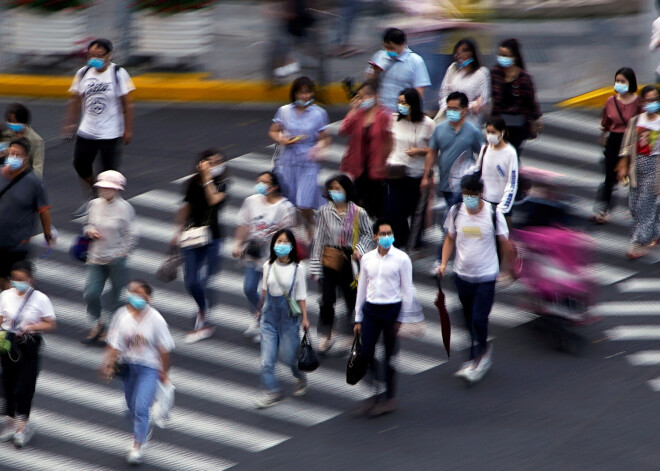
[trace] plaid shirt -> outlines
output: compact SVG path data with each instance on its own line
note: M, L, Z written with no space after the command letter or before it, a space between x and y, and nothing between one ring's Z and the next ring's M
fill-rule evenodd
M540 109L536 96L532 77L525 70L521 70L517 78L513 81L514 95L514 102L506 106L504 102L505 76L504 69L499 66L495 66L490 70L491 78L491 93L492 115L496 116L504 113L509 114L519 114L524 116L527 122L539 119L542 115ZM514 92L517 88L518 92Z

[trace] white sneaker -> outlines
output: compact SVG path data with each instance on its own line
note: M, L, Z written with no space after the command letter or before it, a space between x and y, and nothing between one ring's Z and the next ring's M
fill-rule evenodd
M319 353L327 353L332 347L334 343L334 339L333 339L329 336L323 336L320 340L318 349Z
M256 335L260 335L260 323L256 318L244 332L245 337L253 337Z
M8 418L5 423L0 434L0 442L5 442L13 440L14 436L16 432L16 426L15 419L11 418Z
M278 403L282 400L282 396L278 393L265 392L260 399L256 401L256 407L259 409L264 409L272 406Z
M261 336L262 335L258 334L254 336L252 340L254 342L252 343L260 344L261 342Z
M300 65L297 61L284 66L276 68L274 71L274 76L278 78L282 78L298 73L300 70Z
M473 369L475 365L474 366L474 361L469 361L464 363L460 369L454 373L454 376L457 377L461 378L465 378L469 371Z
M17 431L13 436L13 443L17 448L21 448L27 445L34 435L35 431L33 426L28 422L22 431Z
M480 381L485 375L489 370L492 364L492 346L489 346L486 351L473 369L469 370L465 376L467 380L474 383Z
M299 379L297 383L296 387L293 392L293 396L300 397L305 395L307 391L308 387L307 380L305 379Z
M131 446L131 448L127 455L127 462L134 465L139 464L142 462L143 454L142 446L139 450Z
M210 326L206 327L201 328L203 329L196 330L187 334L184 340L185 343L193 343L209 338L214 334L215 328Z

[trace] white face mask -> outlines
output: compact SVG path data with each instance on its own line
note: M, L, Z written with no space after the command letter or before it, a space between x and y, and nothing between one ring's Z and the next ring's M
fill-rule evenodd
M487 141L490 145L495 146L499 144L501 140L502 139L500 135L496 134L488 133L486 137L487 137Z
M217 177L224 173L224 172L226 168L226 163L223 163L211 168L210 171L211 176L216 177Z

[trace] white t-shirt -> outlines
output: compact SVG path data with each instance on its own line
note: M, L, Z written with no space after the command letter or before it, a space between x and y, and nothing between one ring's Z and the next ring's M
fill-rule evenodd
M484 188L483 199L491 203L498 204L501 211L505 214L509 212L513 204L517 190L519 176L518 173L518 160L515 148L510 143L502 149L498 150L486 144L488 146L484 153L483 148L475 165L474 170L482 169L482 179L484 183ZM483 156L483 168L482 165L482 154Z
M161 368L160 351L164 350L170 352L174 347L174 343L165 320L159 312L149 305L139 321L135 319L126 307L122 307L115 313L114 320L109 330L106 341L113 348L120 351L123 361L127 363L136 364L160 370Z
M281 285L277 282L276 273L285 289L290 291L293 281L294 271L296 266L294 263L282 264L276 260L272 265L267 261L263 266L263 278L268 281L266 283L268 293L272 296L281 296L285 293ZM292 291L295 300L306 300L307 294L305 274L303 266L299 264L297 270L295 284Z
M426 155L416 155L412 157L406 154L406 151L411 148L424 148L428 147L428 141L434 130L435 124L431 118L424 116L421 122L414 123L407 120L403 119L397 121L395 116L392 123L392 129L394 144L392 151L387 160L387 165L402 165L407 167L406 172L407 175L414 178L421 178L423 174Z
M82 119L77 133L80 137L97 140L104 139L114 139L122 136L124 132L124 126L123 109L119 98L136 89L126 69L120 68L115 79L115 64L111 64L104 72L100 73L94 68L85 66L78 71L69 90L70 93L80 95L82 100ZM87 71L81 81L81 75L86 68Z
M39 322L43 319L50 318L55 319L55 315L52 304L47 296L42 292L35 290L34 291L21 311L17 326L12 330L12 324L16 318L27 294L20 296L16 289L12 288L0 293L0 315L3 319L2 324L2 329L15 332L20 332L25 326Z
M475 282L491 281L496 279L499 272L499 268L492 216L492 205L484 203L483 208L476 214L469 214L464 204L460 204L459 212L454 221L455 207L453 207L445 221L445 232L455 239L455 250L454 273L466 281ZM497 235L508 236L508 228L502 212L497 208L496 217Z

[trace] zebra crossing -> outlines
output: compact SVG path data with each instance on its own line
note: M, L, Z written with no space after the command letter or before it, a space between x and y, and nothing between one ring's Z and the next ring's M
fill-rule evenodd
M128 258L131 275L154 283L153 304L167 319L176 343L171 376L177 392L176 406L166 429L157 429L146 453L144 469L222 470L251 460L254 455L292 439L297 434L339 416L373 393L369 385L348 386L345 381L345 342L339 341L318 370L308 375L310 391L302 398L289 397L273 408L258 411L253 404L259 393L259 347L241 334L253 320L242 292L242 268L230 255L238 210L244 198L252 194L257 174L270 169L272 149L267 148L229 160L231 175L228 201L219 219L226 230L222 246L223 264L221 273L210 283L216 297L208 318L217 328L213 338L196 344L184 344L183 339L197 312L193 299L186 294L181 277L166 285L155 280L156 271L167 256L168 244L174 233L173 215L181 202L184 177L128 200L135 207L140 238L138 248ZM124 415L125 403L117 382L103 383L96 372L101 363L102 349L80 345L80 340L89 326L82 295L85 279L85 266L69 258L68 251L77 234L77 226L71 224L59 229L58 244L47 257L35 258L37 286L51 298L58 318L58 331L45 336L42 372L38 382L33 419L38 433L25 451L3 450L0 465L20 469L122 469L130 437ZM598 142L598 119L593 115L572 111L558 111L545 115L545 133L526 147L521 163L561 173L575 213L584 219L591 214L594 195L602 179L599 161L602 155ZM592 272L605 290L614 285L624 294L657 288L657 280L632 278L641 268L660 262L660 251L633 264L625 258L630 217L621 204L606 227L584 226L594 238L595 263ZM434 303L437 287L427 273L434 257L430 256L414 261L415 295L427 318L419 335L403 337L395 367L405 376L422 374L447 362ZM534 320L535 316L516 305L522 286L515 284L499 290L491 316L491 336ZM654 303L602 302L593 308L598 315L623 318L632 312L652 320ZM467 347L468 333L461 327L458 298L447 281L447 306L457 320L452 331L452 349L457 353ZM640 336L649 339L660 338L660 322L656 328L616 326L607 333L612 341ZM337 171L345 147L338 139L330 148L322 165L320 183ZM659 352L640 352L629 360L641 365L660 361ZM318 318L317 291L311 290L308 306L313 326ZM425 242L433 248L440 241L441 231L428 230ZM294 381L282 366L277 369L286 386L293 387ZM33 242L36 254L44 249L39 236ZM338 315L343 311L342 301L338 301ZM336 133L336 123L329 128Z

